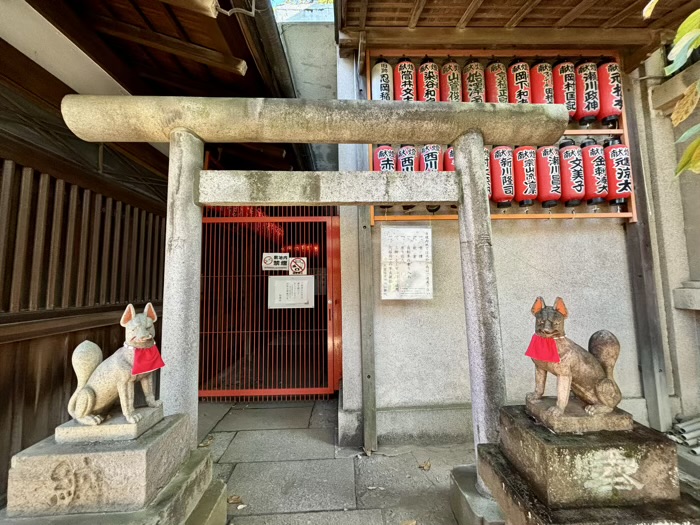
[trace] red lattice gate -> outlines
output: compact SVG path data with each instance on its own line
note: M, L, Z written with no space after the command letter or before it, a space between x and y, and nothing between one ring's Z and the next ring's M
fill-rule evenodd
M335 207L214 207L205 209L203 221L203 250L201 287L200 370L199 393L201 398L242 398L249 400L294 399L326 397L338 389L341 373L339 230L339 218ZM306 257L309 275L314 275L314 308L268 309L269 276L287 275L289 271L262 271L263 253L289 253L291 257Z

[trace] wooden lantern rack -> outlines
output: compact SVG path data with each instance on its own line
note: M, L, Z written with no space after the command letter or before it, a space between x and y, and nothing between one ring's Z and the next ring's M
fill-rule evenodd
M477 58L499 58L508 57L535 58L582 57L614 57L619 63L621 59L618 51L584 50L525 50L519 49L477 50L457 49L453 50L437 49L388 49L374 48L365 50L366 86L367 97L371 99L371 77L372 59L380 57L389 58L407 57L415 60L425 56L458 58L462 57ZM558 212L536 213L521 212L521 213L491 212L491 220L546 220L603 219L625 219L632 223L637 222L637 216L634 186L632 182L632 195L628 201L626 211L608 212L586 212L578 213L574 210L567 213ZM371 226L378 222L404 222L446 220L457 220L457 214L433 214L411 215L402 214L380 215L376 213L373 205L370 209ZM629 145L627 124L624 109L616 129L599 128L583 129L577 128L567 129L563 136L606 136L617 135L622 137L624 144ZM373 170L373 144L368 145L370 169Z

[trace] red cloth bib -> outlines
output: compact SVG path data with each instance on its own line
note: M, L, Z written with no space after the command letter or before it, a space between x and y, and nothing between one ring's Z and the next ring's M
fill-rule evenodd
M158 349L156 345L149 348L134 348L134 361L132 369L132 375L144 374L161 368L165 366Z
M533 334L530 344L525 355L534 359L547 362L559 363L560 359L555 340L552 338L548 338L542 337L536 334Z

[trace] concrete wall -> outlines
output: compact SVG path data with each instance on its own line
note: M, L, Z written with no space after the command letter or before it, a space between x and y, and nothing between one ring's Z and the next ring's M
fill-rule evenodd
M619 337L623 350L615 372L624 396L621 407L633 413L636 420L647 424L647 409L640 376L624 221L604 219L572 221L493 221L493 235L509 403L521 403L534 385L534 366L524 355L535 325L529 309L539 294L550 304L560 295L568 306L567 335L585 347L592 332L604 328L612 331ZM375 338L377 425L380 444L410 440L437 442L468 438L471 432L469 381L457 222L433 221L434 297L432 301L381 301L379 294L380 225L374 228ZM692 412L698 400L697 331L677 310L669 313L672 285L688 272L679 190L675 181L655 179L652 185L655 253L668 375L671 413ZM357 442L361 437L361 395L358 273L357 264L357 213L348 207L342 211L344 372L339 428L341 442ZM348 82L354 67L352 59L339 59L339 98L365 98L355 85ZM365 146L340 146L340 169L366 169ZM662 164L672 166L676 162L667 155L656 159L651 174ZM635 106L640 108L642 95L636 83ZM556 381L551 377L546 391L553 396ZM645 129L642 122L639 133L644 141ZM659 202L668 208L665 213L658 209ZM644 148L644 154L657 154Z

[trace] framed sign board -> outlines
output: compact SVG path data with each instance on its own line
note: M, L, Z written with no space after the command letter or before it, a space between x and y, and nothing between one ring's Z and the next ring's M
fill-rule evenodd
M399 226L384 224L381 229L381 299L386 300L424 300L433 298L433 290L432 231L430 226Z
M315 276L297 275L291 275L287 276L269 276L268 291L268 309L314 308L314 290Z

